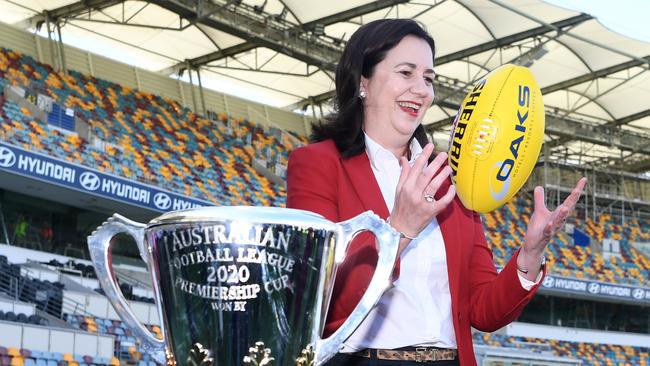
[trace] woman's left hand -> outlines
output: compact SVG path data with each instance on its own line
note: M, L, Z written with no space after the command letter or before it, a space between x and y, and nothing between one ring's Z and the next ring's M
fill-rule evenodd
M518 268L525 269L529 273L522 273L523 276L532 281L536 279L539 272L541 260L547 245L564 224L569 215L573 212L576 204L580 197L587 182L587 178L583 177L579 181L568 197L553 212L549 211L544 202L544 188L537 186L534 191L534 212L529 221L525 237L525 241L517 259Z

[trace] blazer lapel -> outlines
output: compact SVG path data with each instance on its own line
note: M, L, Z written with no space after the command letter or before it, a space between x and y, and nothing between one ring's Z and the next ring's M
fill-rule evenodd
M353 157L346 159L341 159L342 165L352 184L352 186L360 200L365 210L371 210L385 220L389 215L388 209L384 201L382 194L371 167L367 153L364 152Z
M449 280L452 303L457 310L458 308L456 303L460 295L459 291L462 251L463 243L460 243L461 237L461 228L459 225L459 221L456 216L462 214L457 206L462 203L456 197L452 203L436 217L440 226L444 241L446 253ZM452 182L448 179L442 185L436 194L436 199L440 199L447 191Z

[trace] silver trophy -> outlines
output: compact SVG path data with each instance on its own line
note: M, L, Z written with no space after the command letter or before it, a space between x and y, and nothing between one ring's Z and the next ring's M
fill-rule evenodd
M165 213L145 225L115 214L88 237L90 253L102 288L118 314L141 342L142 347L160 363L170 365L214 366L237 365L322 365L341 349L343 343L360 324L388 286L398 250L399 234L376 215L366 212L342 223L333 223L314 213L293 209L262 207L211 207ZM321 338L337 266L345 258L347 246L359 231L370 231L375 235L379 252L377 266L369 287L352 313L337 331L325 339ZM113 236L124 232L135 239L141 256L150 272L164 340L157 339L137 320L118 286L111 264L111 248Z

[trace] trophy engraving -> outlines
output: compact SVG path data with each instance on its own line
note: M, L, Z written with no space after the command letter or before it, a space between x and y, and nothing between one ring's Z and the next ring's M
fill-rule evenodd
M257 341L254 346L249 348L249 354L243 358L243 364L246 366L272 366L275 359L271 356L271 351L269 348L265 348L264 342Z
M228 207L224 206L186 210L166 213L145 224L135 222L116 214L99 227L88 239L91 256L100 284L119 316L141 342L143 348L160 364L199 366L272 366L320 366L340 350L341 345L359 325L385 290L390 278L397 253L399 234L377 216L368 212L341 223L333 223L316 214L299 210L265 207ZM320 337L338 264L344 259L347 248L353 237L360 231L372 231L379 246L377 266L371 282L361 300L350 316L335 333L324 339ZM157 339L138 321L118 286L111 265L113 238L120 233L126 233L134 238L142 258L151 273L156 306L161 319L160 326L165 339Z
M210 351L206 349L199 343L195 343L190 351L187 361L187 366L213 366L213 359L210 354Z
M315 357L315 353L312 345L308 345L305 349L302 350L300 355L301 356L296 359L296 366L313 366L314 364Z
M194 227L173 231L161 236L164 245L171 247L173 257L172 264L180 275L175 278L175 286L181 291L189 295L209 300L211 308L216 311L245 312L250 301L256 299L264 293L270 294L292 287L291 275L296 261L290 255L290 241L293 230L278 230L275 226L259 225L221 225ZM183 276L186 267L196 267L197 264L206 264L204 277L192 279ZM262 277L262 281L256 281L256 266L270 269Z

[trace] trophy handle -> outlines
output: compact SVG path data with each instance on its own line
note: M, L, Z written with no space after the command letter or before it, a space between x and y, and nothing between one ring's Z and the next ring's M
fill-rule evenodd
M141 257L151 271L147 247L144 241L144 231L146 225L128 219L118 214L114 214L88 237L88 244L91 258L94 265L98 280L106 296L119 316L141 342L142 348L153 356L159 363L166 364L164 351L165 347L165 342L154 337L141 323L134 314L117 284L116 277L112 267L112 240L118 233L126 233L135 239Z
M358 327L378 301L380 297L390 285L390 281L398 251L399 241L399 235L394 229L378 216L370 211L366 211L358 216L338 224L341 230L334 254L336 263L340 263L344 259L347 248L355 235L361 231L370 231L376 236L378 247L378 259L375 271L368 287L361 299L345 322L331 335L327 338L318 340L316 344L316 355L313 366L319 366L323 364L340 351L343 343Z

